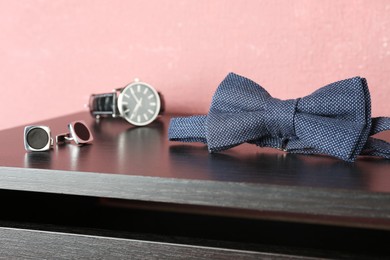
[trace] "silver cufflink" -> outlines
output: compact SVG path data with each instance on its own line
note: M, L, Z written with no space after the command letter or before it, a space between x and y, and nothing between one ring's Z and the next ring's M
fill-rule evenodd
M50 149L53 145L53 139L51 135L51 131L49 127L45 126L26 126L24 130L24 144L26 151L45 151L50 150Z
M86 124L82 121L75 121L68 124L69 133L64 133L56 136L56 140L57 144L63 144L67 142L69 142L73 140L76 144L80 145L89 143L93 141L93 137L90 130L89 129Z

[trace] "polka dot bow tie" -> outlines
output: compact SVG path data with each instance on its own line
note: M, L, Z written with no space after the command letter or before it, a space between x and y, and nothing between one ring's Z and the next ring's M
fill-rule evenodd
M257 145L261 147L273 147L292 153L315 154L327 154L351 162L355 161L358 155L369 155L378 156L390 159L390 143L369 136L390 129L390 118L384 117L371 118L371 108L370 97L367 83L364 78L356 77L336 82L328 85L303 98L284 100L274 98L258 84L246 78L231 72L221 83L214 94L208 115L173 118L170 123L168 135L169 140L187 142L202 142L207 144L210 152L216 152L231 148L245 142Z

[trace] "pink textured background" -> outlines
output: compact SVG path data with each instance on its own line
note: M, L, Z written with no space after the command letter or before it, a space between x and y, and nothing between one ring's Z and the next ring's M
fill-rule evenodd
M313 1L309 0L281 1L233 1L219 0L183 1L163 0L135 1L105 0L58 0L14 1L0 0L0 78L2 119L0 129L83 110L91 93L106 92L125 85L137 77L153 85L165 95L168 111L178 111L192 113L206 113L213 93L220 82L228 72L232 71L251 78L267 89L273 95L280 98L294 98L308 94L327 83L358 75L367 77L373 102L373 115L390 115L389 101L390 97L390 1Z

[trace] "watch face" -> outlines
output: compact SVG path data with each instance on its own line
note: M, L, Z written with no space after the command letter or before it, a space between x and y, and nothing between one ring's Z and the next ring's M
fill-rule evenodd
M147 125L157 118L159 113L161 104L159 96L156 90L151 86L145 83L141 82L134 82L125 87L120 94L118 98L118 108L121 115L125 119L132 124L139 126Z

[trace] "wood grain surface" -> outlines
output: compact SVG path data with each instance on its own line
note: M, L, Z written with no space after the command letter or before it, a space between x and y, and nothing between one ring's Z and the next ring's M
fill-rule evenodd
M147 127L134 127L119 119L103 119L97 122L86 111L33 124L51 127L53 135L66 132L68 122L83 119L92 131L94 142L90 145L78 146L73 143L54 146L52 150L45 152L25 152L23 144L23 126L0 131L0 195L3 199L0 220L0 258L57 258L61 259L78 258L187 259L289 259L308 257L354 258L383 257L389 254L386 244L390 235L390 160L362 156L356 163L348 163L326 156L309 156L289 154L274 149L265 149L245 144L219 154L209 154L205 145L169 142L166 137L170 116L166 115ZM389 132L378 137L389 140Z
M127 259L202 259L206 260L213 259L217 260L222 259L238 259L242 260L249 259L288 259L315 259L308 257L254 252L250 251L194 246L135 240L76 234L9 228L0 228L0 248L1 254L0 259L13 259L16 255L21 259Z
M292 221L390 229L390 161L376 158L361 158L355 163L348 163L325 156L309 156L286 154L276 150L259 148L252 145L246 144L219 154L209 154L204 145L175 143L167 141L167 129L170 117L165 115L148 127L133 127L123 120L117 119L104 119L97 123L86 111L68 116L36 123L50 126L54 135L66 131L68 122L83 119L90 127L95 139L92 145L78 146L74 144L57 145L49 152L25 152L23 146L23 126L0 132L0 140L2 144L0 160L0 189L92 196L137 201L150 202L183 205L183 207L169 207L174 211L187 210L193 212L200 211L210 214L231 215L252 218L278 219Z

